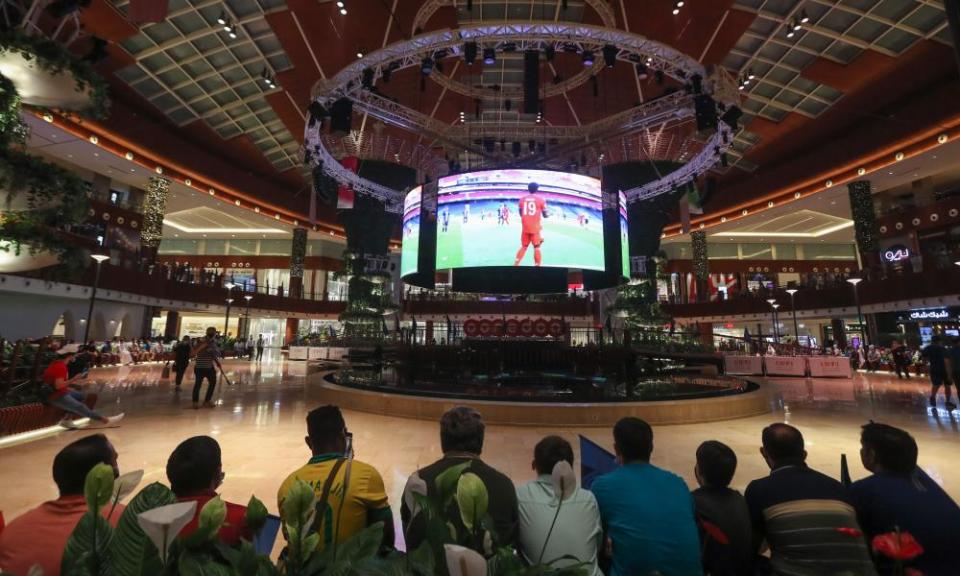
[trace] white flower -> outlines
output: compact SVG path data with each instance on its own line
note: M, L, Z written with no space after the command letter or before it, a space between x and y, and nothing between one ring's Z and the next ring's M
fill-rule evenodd
M570 464L564 460L559 460L553 468L551 476L551 481L555 495L557 496L559 500L564 501L572 496L576 490L577 486L577 482L575 474Z
M140 483L144 475L144 469L132 471L121 475L114 481L113 497L110 501L119 501L124 499L132 493Z
M420 510L420 506L413 494L419 494L423 496L427 495L428 488L426 483L420 476L418 472L414 472L408 479L403 492L403 500L408 509L411 513L411 516L415 516Z
M444 544L445 555L449 576L486 576L487 572L487 564L482 555L468 548L451 544Z
M138 515L137 520L138 524L156 547L161 552L161 556L165 558L173 541L179 533L190 521L195 515L197 503L195 501L172 504L149 510Z

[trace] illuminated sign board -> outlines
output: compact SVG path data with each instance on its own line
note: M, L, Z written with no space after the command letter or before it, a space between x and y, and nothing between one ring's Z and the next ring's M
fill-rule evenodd
M884 252L883 256L886 261L892 263L899 262L908 259L910 256L910 251L906 246L900 245L894 245Z
M913 320L940 319L945 319L950 317L948 310L927 310L925 311L917 311L911 312L909 318Z

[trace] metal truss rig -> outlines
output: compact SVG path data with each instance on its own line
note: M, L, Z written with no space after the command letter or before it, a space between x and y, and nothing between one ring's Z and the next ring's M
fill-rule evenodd
M618 50L617 60L631 62L644 61L650 69L684 82L695 76L702 78L703 93L716 95L725 106L738 105L722 88L727 80L721 76L709 77L700 62L669 46L626 31L583 24L551 22L514 22L507 21L428 32L373 52L351 63L334 76L316 82L311 97L321 105L328 108L338 98L349 98L365 111L386 122L417 133L425 133L465 149L476 151L470 142L456 141L447 125L373 94L364 87L364 72L375 81L387 70L395 71L410 67L420 67L423 57L431 57L438 51L446 50L448 54L458 54L465 41L496 45L504 42L614 45ZM320 134L320 122L308 122L305 128L304 146L307 151L306 160L311 167L321 165L324 172L341 183L353 187L356 192L370 194L386 202L388 210L399 211L403 193L366 180L341 166L326 149ZM684 182L714 166L726 144L721 144L720 134L727 128L718 121L717 133L703 150L685 166L663 178L664 186L656 186L660 181L626 192L630 201L648 198L670 191L674 185ZM678 118L691 115L690 98L679 104ZM599 122L621 122L617 115ZM641 129L647 122L638 122L635 129ZM625 112L631 115L636 109Z

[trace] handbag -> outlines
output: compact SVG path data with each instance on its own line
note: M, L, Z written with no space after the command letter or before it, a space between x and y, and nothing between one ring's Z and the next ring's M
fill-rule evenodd
M161 378L162 379L166 380L170 378L170 361L167 361L162 369Z

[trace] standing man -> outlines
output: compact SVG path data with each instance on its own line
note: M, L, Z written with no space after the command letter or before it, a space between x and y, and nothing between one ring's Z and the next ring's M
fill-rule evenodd
M264 348L264 344L263 333L259 334L256 344L257 354L256 359L258 362L262 360L263 352Z
M946 365L946 361L947 353L941 343L941 338L938 334L932 337L931 343L923 349L922 354L929 364L929 374L931 382L931 394L929 400L929 405L935 408L937 405L937 397L938 391L942 384L945 389L945 407L949 410L954 410L957 406L951 401L950 382Z
M174 357L174 363L173 365L176 377L175 382L175 386L179 389L182 383L185 372L188 366L192 349L189 335L184 335L181 341L177 342L173 347Z
M217 333L215 327L208 327L204 339L191 351L195 357L195 383L192 396L194 409L199 409L199 396L204 378L208 380L208 385L203 406L207 408L214 408L212 400L217 380L217 375L215 366L220 367L219 358L223 356L216 342Z
M549 216L547 210L545 199L537 194L538 190L538 184L532 181L528 186L528 194L522 197L519 202L519 210L522 224L521 247L517 253L514 266L519 266L526 252L528 246L532 243L534 247L534 260L535 266L541 266L542 258L540 247L543 241L541 234L542 227L541 222L541 217L545 218Z
M892 341L891 353L896 373L899 379L903 379L905 374L906 379L910 378L908 367L910 360L907 348L897 340Z
M510 212L505 202L501 202L498 210L499 216L498 221L498 225L505 225L509 226L509 216Z
M450 216L448 208L444 207L441 213L442 232L446 233L448 229L449 221L449 216Z

